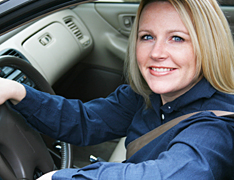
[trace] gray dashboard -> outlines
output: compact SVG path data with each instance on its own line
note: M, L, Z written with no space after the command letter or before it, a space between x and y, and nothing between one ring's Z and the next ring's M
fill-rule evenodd
M84 24L74 12L70 9L66 9L55 13L34 22L28 26L21 28L11 33L11 37L5 35L5 41L0 46L0 55L13 55L7 52L13 51L19 54L18 58L19 57L27 61L39 71L46 79L51 85L69 69L85 57L92 49L93 45L93 41L91 36Z

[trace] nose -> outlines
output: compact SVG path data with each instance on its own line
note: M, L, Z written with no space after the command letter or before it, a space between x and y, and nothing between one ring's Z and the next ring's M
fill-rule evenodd
M157 40L152 47L150 54L150 58L151 58L155 60L164 60L168 57L168 53L167 49L166 42L165 42L162 40Z

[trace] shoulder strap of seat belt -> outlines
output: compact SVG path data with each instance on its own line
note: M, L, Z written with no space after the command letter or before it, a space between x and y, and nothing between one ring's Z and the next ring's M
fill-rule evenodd
M190 113L176 118L156 128L140 137L128 144L127 149L126 158L128 159L139 150L154 139L155 139L162 134L179 123L180 122L198 113L203 112L201 111L198 112ZM217 116L233 117L234 119L234 112L223 111L215 110L209 110L209 111L214 113Z

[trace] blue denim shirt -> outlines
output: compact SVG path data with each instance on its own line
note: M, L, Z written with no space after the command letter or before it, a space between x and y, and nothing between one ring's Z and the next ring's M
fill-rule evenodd
M153 93L150 97L152 108L146 108L142 97L137 94L127 85L122 85L114 92L106 98L97 99L84 104L78 100L68 100L59 96L53 96L34 90L26 85L27 95L15 108L23 114L29 124L39 131L57 139L77 145L82 146L95 144L120 137L127 136L126 145L135 139L155 128L179 116L193 112L200 111L204 111L193 116L181 122L145 146L124 163L117 163L101 162L90 165L80 169L66 169L56 172L53 176L52 180L89 179L109 179L114 180L127 179L131 180L168 179L202 179L206 180L213 179L234 179L234 120L231 118L215 116L212 112L206 112L203 110L224 110L234 112L234 96L229 94L222 93L213 88L204 78L186 93L174 100L162 106L160 95ZM161 119L163 113L165 118Z

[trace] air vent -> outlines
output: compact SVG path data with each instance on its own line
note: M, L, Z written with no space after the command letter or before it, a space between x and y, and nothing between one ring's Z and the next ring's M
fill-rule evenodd
M21 53L14 49L8 49L0 52L0 56L7 55L14 56L22 59L27 61L28 63L28 61Z
M83 35L79 28L78 27L74 22L72 18L67 18L69 19L65 19L64 21L67 26L77 38L79 40L83 39Z
M8 50L1 55L9 55L14 56L20 58L22 58L22 55L18 52L13 49L10 49Z

